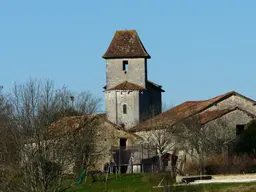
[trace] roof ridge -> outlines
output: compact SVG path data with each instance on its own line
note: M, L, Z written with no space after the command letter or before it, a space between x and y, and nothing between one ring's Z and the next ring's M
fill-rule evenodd
M162 91L160 92L165 92L165 90L163 90L161 85L158 84L153 82L154 81L147 80L146 85L149 85L156 89L158 89Z
M139 37L139 36L136 30L134 30L136 35L136 37L138 40L140 44L145 55L149 56L149 59L150 57L145 48L140 38Z
M220 114L218 114L211 118L207 120L204 121L206 122L202 122L201 125L205 125L205 124L210 122L220 117L236 110L239 110L246 113L247 114L251 116L256 117L255 115L251 113L246 110L243 109L238 106L234 106L236 107L231 107L222 109L218 109L206 111L201 112L201 114L200 112L201 119L203 115L207 115L207 113L211 113L213 114L217 112L220 112Z
M236 95L241 97L254 103L255 104L256 104L256 100L255 102L254 100L247 97L241 94L236 91L232 90L233 91L230 91L226 93L216 96L207 100L212 101L212 104L216 103L235 94Z
M107 91L112 90L147 90L147 89L137 84L130 82L126 80L127 81L124 81L121 83L111 88L107 89Z
M103 56L101 57L106 59L115 58L150 58L150 56L147 52L136 30L117 30L114 35L107 50Z

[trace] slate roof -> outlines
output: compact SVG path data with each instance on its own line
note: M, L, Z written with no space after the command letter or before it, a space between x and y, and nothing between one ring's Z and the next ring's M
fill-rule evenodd
M103 56L102 57L106 59L115 58L150 58L150 56L147 52L142 43L136 31L137 30L117 30L107 50Z
M212 106L223 100L224 100L232 96L232 95L236 95L246 99L252 102L253 103L255 103L255 101L240 94L234 91L231 91L225 94L221 95L220 95L208 100L194 101L187 101L164 112L156 116L151 119L145 121L130 129L128 130L131 132L141 131L146 130L150 130L158 128L164 128L168 126L172 126L185 119L189 117L198 113L200 113ZM216 112L211 112L211 117L224 113L226 111L214 111Z

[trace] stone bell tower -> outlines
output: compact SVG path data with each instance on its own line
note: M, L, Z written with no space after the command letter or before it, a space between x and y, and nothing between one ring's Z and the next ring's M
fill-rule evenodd
M147 60L151 58L144 47L136 31L134 30L124 30L122 31L116 31L116 32L106 52L103 57L106 61L106 86L104 87L105 91L106 111L107 119L112 122L123 127L123 128L128 129L147 119L151 118L161 112L162 104L162 99L161 95L164 90L162 90L161 86L149 81L147 77Z

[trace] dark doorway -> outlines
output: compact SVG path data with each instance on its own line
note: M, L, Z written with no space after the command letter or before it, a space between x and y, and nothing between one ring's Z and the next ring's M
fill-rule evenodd
M127 169L127 165L125 164L128 164L127 160L127 156L126 145L127 139L125 138L120 138L120 143L119 158L119 169L121 173L126 173Z
M246 125L241 124L243 125L236 125L236 134L237 136L243 134L245 126Z
M123 149L121 150L126 149L126 143L127 139L125 138L120 138L120 148Z

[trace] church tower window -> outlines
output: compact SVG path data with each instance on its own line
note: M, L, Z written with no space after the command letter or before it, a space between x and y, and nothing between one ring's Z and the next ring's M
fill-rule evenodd
M128 62L129 61L125 60L123 62L123 71L128 71Z
M123 114L127 114L127 105L125 104L123 104Z

